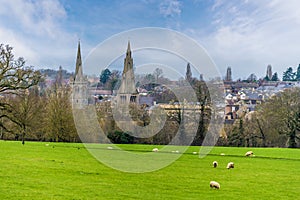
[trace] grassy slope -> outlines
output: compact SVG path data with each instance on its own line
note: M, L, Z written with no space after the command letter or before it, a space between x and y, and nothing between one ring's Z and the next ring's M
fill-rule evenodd
M81 144L52 143L48 146L43 143L28 142L23 147L20 142L10 142L0 141L0 199L298 199L300 192L300 149L252 149L257 157L249 158L243 156L248 149L244 148L237 148L215 147L209 156L202 159L190 152L199 151L199 147L190 147L182 157L166 168L155 172L139 174L124 173L109 168L95 160ZM138 149L142 151L151 151L154 146L140 145L120 145L125 149ZM209 183L213 179L221 184L221 190L209 189ZM236 164L234 170L227 170L226 165L230 160ZM211 167L214 160L219 161L219 167L215 169ZM220 153L225 153L225 156L220 156Z

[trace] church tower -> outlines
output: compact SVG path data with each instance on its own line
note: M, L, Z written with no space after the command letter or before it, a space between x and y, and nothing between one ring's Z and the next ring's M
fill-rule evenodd
M273 66L269 65L267 67L266 78L267 76L268 80L271 80L273 75L272 71L272 67Z
M87 86L88 84L87 79L83 74L82 64L81 55L80 43L79 41L78 45L75 73L74 77L71 77L70 84L72 88L72 102L73 108L81 109L85 107L84 106L88 105L88 90Z
M228 67L227 70L225 78L225 81L232 81L232 76L231 67Z
M121 85L118 91L117 96L117 103L124 104L134 103L138 103L139 101L139 95L137 90L135 86L135 81L133 67L133 60L131 54L130 42L128 40L128 45L125 59L124 60L124 69L123 69Z

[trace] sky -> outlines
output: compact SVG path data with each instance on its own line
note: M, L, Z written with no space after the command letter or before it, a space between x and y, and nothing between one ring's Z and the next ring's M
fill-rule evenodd
M204 49L216 66L221 76L225 76L227 66L231 67L234 79L241 78L247 78L251 73L255 73L258 77L265 77L267 65L271 64L274 72L278 72L279 78L290 65L295 71L300 61L300 1L296 0L194 0L187 1L173 0L143 0L139 1L125 0L116 1L110 0L95 1L91 0L15 0L11 1L0 0L0 43L8 44L14 48L14 52L17 57L24 57L27 65L33 66L37 69L46 68L58 69L60 65L69 71L74 71L78 40L80 40L83 60L86 60L93 50L100 44L117 34L133 29L139 29L145 27L158 27L176 31L185 35L198 43ZM125 53L127 46L127 40L130 39L132 50L138 42L129 36L121 45ZM177 64L184 74L186 63L177 61ZM138 65L143 65L142 59L136 58L133 50L133 57L137 62L133 61ZM116 62L116 66L123 64Z

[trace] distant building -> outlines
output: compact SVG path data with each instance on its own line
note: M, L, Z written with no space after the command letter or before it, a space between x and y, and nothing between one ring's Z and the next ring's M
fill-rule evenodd
M192 81L192 74L190 64L189 62L187 65L186 73L186 77L185 78L187 82L191 83Z
M268 80L271 80L273 75L272 71L272 67L273 66L269 65L267 67L266 78L267 76Z
M73 78L72 75L70 79L70 83L72 90L72 104L73 108L81 109L88 105L88 83L87 78L83 75L82 62L81 58L80 41L78 44L78 48L76 62L75 74Z
M200 74L199 79L200 81L204 81L204 79L203 74Z
M232 81L232 76L231 67L228 67L227 70L225 78L225 81Z
M139 94L135 86L135 81L133 67L133 60L131 54L130 42L128 40L128 45L125 59L124 60L124 68L123 70L121 84L119 89L117 93L117 103L120 104L139 103Z

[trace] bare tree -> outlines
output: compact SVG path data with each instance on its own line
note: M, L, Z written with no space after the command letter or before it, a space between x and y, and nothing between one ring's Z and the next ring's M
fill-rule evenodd
M163 73L163 70L159 68L156 68L153 73L153 74L155 78L156 83L158 83L159 79Z
M284 135L288 137L288 147L293 148L298 146L297 140L300 139L299 135L300 127L300 88L293 88L279 93L271 98L265 103L260 107L263 111L263 115L267 118L269 122L276 126L276 130L278 130L278 133Z
M278 93L275 97L275 95L262 104L257 106L256 111L247 114L241 119L246 123L243 123L243 133L239 132L239 124L235 124L233 128L232 133L229 138L232 142L235 138L239 138L242 142L241 146L263 146L261 147L270 146L278 146L283 147L287 146L293 148L299 146L298 140L300 139L299 133L300 125L300 88L294 88Z
M73 118L71 102L70 101L70 88L64 86L58 88L56 84L52 89L48 91L47 100L47 106L46 110L47 114L45 126L46 131L48 138L57 142L62 141L77 141L78 138Z
M8 114L9 118L13 121L14 126L17 133L18 135L20 132L23 146L25 143L25 136L29 134L30 133L34 134L40 130L41 118L40 114L44 113L43 111L43 107L41 98L38 94L38 89L36 88L34 89L28 90L21 92L17 95L16 96L12 96L8 99L10 103L12 106L10 111ZM33 134L32 137L36 137Z
M0 96L5 97L12 95L17 95L21 92L33 86L38 84L39 80L41 79L41 75L38 71L34 71L31 67L26 67L24 58L19 58L15 59L12 50L14 49L8 45L0 44ZM0 117L0 127L6 131L9 131L3 122L4 121L9 120L15 122L13 115L10 113L14 112L14 108L10 101L6 101L5 98L0 99L0 108L1 112Z

